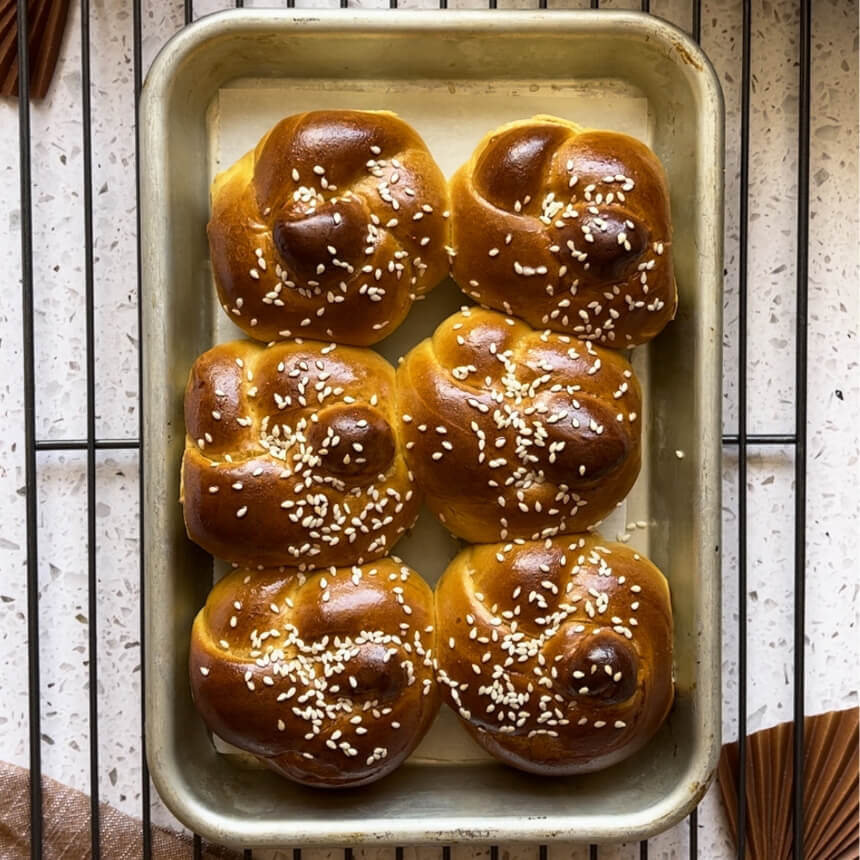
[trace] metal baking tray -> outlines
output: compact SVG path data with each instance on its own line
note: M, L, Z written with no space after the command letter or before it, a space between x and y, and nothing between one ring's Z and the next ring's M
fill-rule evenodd
M249 846L499 841L630 841L667 829L697 804L713 775L720 742L720 433L723 107L718 83L706 58L689 38L659 18L621 12L407 12L246 10L213 15L183 30L158 55L144 87L141 111L145 535L146 591L147 749L152 777L163 800L186 826L217 842ZM677 318L651 346L633 352L645 395L643 470L637 486L603 531L610 539L630 521L648 522L630 540L666 572L674 601L677 701L660 734L635 757L603 772L572 778L535 778L488 760L445 709L427 738L402 769L375 786L329 793L301 788L253 766L212 739L191 704L186 666L190 625L217 573L210 558L186 540L178 497L179 466L184 443L182 391L194 357L216 342L238 336L215 300L205 233L209 183L216 172L252 147L267 128L287 113L318 107L389 108L417 127L448 174L466 159L484 132L506 121L539 113L557 113L588 126L628 131L651 144L667 168L675 226L674 250L681 305ZM458 546L426 513L396 550L433 583ZM393 361L464 300L449 283L415 306L405 324L379 347Z

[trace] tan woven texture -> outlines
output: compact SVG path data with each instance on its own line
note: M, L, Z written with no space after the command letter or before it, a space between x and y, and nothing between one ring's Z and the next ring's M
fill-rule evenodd
M43 859L52 860L84 860L91 857L90 816L90 799L85 793L43 776ZM5 860L25 860L30 857L30 776L28 770L0 761L0 859ZM142 849L142 828L140 820L127 815L106 804L101 804L100 811L101 854L112 860L140 860ZM163 828L152 827L152 856L158 860L185 860L192 857L192 843L190 838ZM211 860L238 860L242 854L226 849L204 845L202 857Z

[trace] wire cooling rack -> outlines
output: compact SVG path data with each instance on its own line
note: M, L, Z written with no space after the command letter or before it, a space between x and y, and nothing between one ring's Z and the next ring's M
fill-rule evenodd
M750 463L758 458L770 458L774 470L790 471L786 484L793 521L789 529L792 548L786 555L790 567L781 597L784 614L791 619L791 635L776 645L783 664L790 665L784 681L791 690L789 711L782 718L803 721L806 702L806 662L808 629L806 616L808 531L807 526L809 460L808 383L810 366L808 354L810 280L810 176L820 185L828 180L818 181L825 164L811 163L811 87L814 51L827 49L813 42L813 5L812 1L753 4L751 0L716 0L712 2L673 0L658 3L641 0L641 11L667 17L721 57L718 68L724 86L730 81L736 89L729 100L728 148L733 156L728 163L727 206L727 264L733 269L726 283L726 329L725 348L727 361L724 447L729 470L725 479L733 486L733 504L723 515L731 520L726 536L733 544L724 546L727 608L725 638L737 644L723 663L731 672L724 708L740 738L739 831L738 857L744 857L744 822L747 779L744 751L748 719L751 650L764 645L757 637L752 640L748 629L749 619L758 609L750 603L759 599L747 579L750 572L750 533L754 523L749 510ZM78 101L81 135L82 199L68 204L77 208L72 217L82 230L84 302L84 335L79 347L83 364L75 371L84 391L84 433L75 438L57 437L46 422L39 420L40 385L44 385L43 355L39 346L40 306L37 299L40 277L37 270L44 247L34 244L34 214L38 219L40 202L45 198L36 196L32 172L34 149L38 158L43 150L41 138L33 137L27 73L20 75L18 117L20 204L20 266L22 286L22 307L19 321L23 363L23 449L26 553L26 626L27 658L26 685L27 709L21 724L28 737L25 755L31 774L31 857L41 857L44 835L42 817L43 750L50 739L45 730L46 712L53 707L53 694L46 691L42 676L45 656L40 646L44 632L55 622L41 595L40 577L45 578L39 554L39 532L44 523L41 514L50 503L40 491L40 470L58 467L77 470L84 480L82 516L85 524L86 607L81 606L87 631L81 649L85 651L85 684L87 700L84 735L88 738L87 789L90 797L91 854L95 859L103 855L100 822L106 771L115 784L116 765L105 752L105 743L99 739L99 727L109 709L100 690L100 653L109 637L108 623L102 624L104 608L100 601L100 590L110 578L103 565L103 533L99 526L100 498L117 493L105 488L112 480L115 484L117 471L105 475L106 452L112 452L133 472L146 454L141 445L139 428L132 425L141 418L139 402L130 410L131 420L117 426L126 431L111 438L98 432L105 424L98 409L97 334L99 276L106 248L110 248L111 225L98 216L97 196L108 187L96 188L102 154L94 144L92 67L100 49L91 27L107 9L121 16L131 16L130 42L114 49L129 53L125 68L131 71L129 78L110 81L111 86L123 88L137 108L147 62L161 44L158 38L146 36L147 25L156 19L161 37L173 22L188 24L201 15L215 10L218 4L212 0L156 4L149 11L141 0L134 0L130 5L108 2L91 10L89 0L81 0L77 26L70 31L80 35ZM748 351L751 340L750 305L755 299L757 286L750 283L751 219L761 213L751 210L758 184L754 173L763 158L782 161L782 175L793 179L775 205L793 208L793 229L780 231L773 239L782 247L783 270L779 268L785 301L781 311L790 319L790 341L782 345L794 370L774 382L772 378L756 379L755 373L769 373ZM143 738L143 705L146 695L146 681L139 655L145 645L145 632L141 624L137 642L130 643L138 658L133 685L140 708L132 720L137 730L136 760L125 762L139 781L131 809L141 818L140 853L145 858L153 857L152 810L160 805L150 788ZM726 852L730 851L723 829L721 836L709 835L695 810L673 839L651 841L652 856L717 857L715 845ZM757 114L755 134L751 106L754 96L774 84L777 77L792 117L796 117L796 126L786 138L789 152L776 149L766 122ZM767 42L771 28L775 39L781 39L787 59L775 70L764 56L754 63L752 45ZM773 385L787 389L788 395L777 408L763 411L753 420L761 391ZM803 822L802 780L796 779L792 791L794 845L800 845ZM135 284L139 284L139 252L136 283L132 240L131 269L122 275L128 286L129 302L137 304ZM128 146L133 155L123 168L134 173L136 192L146 180L138 170L136 139ZM795 732L793 755L795 774L802 774L804 762L803 733ZM817 16L840 15L852 4L835 2L815 4ZM618 848L593 846L578 848L591 858L621 856ZM120 502L128 507L134 508L135 480L121 483ZM134 595L144 596L143 560L136 540L133 554L139 559L140 577L131 590ZM133 318L127 314L121 319L132 322L126 334L139 358L140 330L134 331ZM626 846L624 857L649 857L649 841L636 846ZM29 68L28 41L21 39L18 46L19 68ZM629 3L590 0L590 8L632 8ZM28 3L18 0L19 30L27 29ZM311 0L314 5L347 7L358 0ZM816 87L838 88L845 83L837 74L831 79L817 80ZM126 214L131 226L139 226L139 212L133 200ZM534 846L528 850L545 860L556 847ZM506 854L511 850L505 846L487 846L490 860L498 860L500 851ZM204 850L200 838L194 835L191 850L196 858ZM719 828L719 819L712 807L706 826ZM816 389L814 397L816 407L831 393ZM857 28L856 6L844 26ZM547 0L535 0L534 4L552 14ZM442 860L450 860L453 848L441 848ZM352 860L354 850L345 846L344 860ZM403 859L404 849L391 848L397 860ZM301 849L293 849L293 860L301 860ZM490 10L497 8L499 0L487 0ZM448 9L448 0L438 0L439 9ZM856 240L856 219L848 223ZM411 0L410 6L428 6L420 0ZM853 62L856 109L856 57ZM835 396L842 402L845 394L838 389ZM66 62L65 74L76 74ZM391 8L397 7L399 0L388 0ZM785 266L793 283L786 283ZM295 6L294 0L285 0L288 8ZM803 857L802 849L795 852L795 858ZM66 42L70 55L77 52ZM236 0L235 7L244 6L242 0ZM251 857L253 852L248 848L244 856ZM788 69L788 78L778 76ZM582 4L564 3L565 8ZM783 426L793 426L787 433ZM700 840L705 847L700 854ZM856 53L856 34L853 49Z

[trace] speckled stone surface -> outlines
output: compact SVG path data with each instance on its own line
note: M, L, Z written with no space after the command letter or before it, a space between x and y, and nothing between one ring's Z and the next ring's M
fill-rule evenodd
M858 704L858 486L858 321L858 20L856 4L840 0L814 3L809 246L809 359L806 704L809 713ZM791 434L794 421L798 20L792 0L753 3L748 282L748 431ZM37 382L36 425L40 439L82 438L85 434L84 248L80 87L80 22L74 9L50 97L32 110L33 210ZM92 9L92 95L97 431L102 438L128 438L138 433L132 23L126 4L101 0ZM88 638L85 453L39 453L38 516L43 767L46 774L87 791L89 787ZM25 766L28 761L22 358L17 112L14 102L1 102L0 112L0 256L8 282L0 313L0 387L4 419L0 428L0 497L5 522L0 538L0 690L0 748L2 757ZM136 454L110 450L99 454L97 471L99 782L100 798L132 814L141 813L140 670ZM748 459L748 729L752 731L792 718L793 656L794 463L791 448L751 448ZM703 42L725 90L727 121L724 430L737 429L741 0L706 0L702 15ZM737 736L738 591L737 586L738 498L736 453L727 447L724 462L723 620L724 737ZM144 57L147 64L182 23L182 3L144 3ZM729 858L731 850L716 792L712 789L698 811L699 857ZM686 822L649 841L650 858L688 857L690 828ZM651 11L689 29L690 5L682 0L652 0ZM549 849L550 860L587 858L587 847L558 844ZM500 860L537 860L537 847L502 847ZM638 846L601 846L601 860L638 857ZM454 847L454 860L489 857L486 847ZM356 850L356 860L390 860L394 849ZM153 791L153 819L170 825L172 819ZM405 849L406 860L432 860L436 849ZM340 859L340 852L308 850L306 860ZM195 16L214 11L225 3L198 0ZM449 7L481 8L482 1L450 2ZM639 4L606 0L602 6L627 9ZM289 859L287 851L254 854ZM552 8L588 4L549 1ZM426 6L425 0L409 0L401 6ZM298 4L326 8L328 0ZM388 5L362 0L360 7ZM526 6L500 0L499 7Z

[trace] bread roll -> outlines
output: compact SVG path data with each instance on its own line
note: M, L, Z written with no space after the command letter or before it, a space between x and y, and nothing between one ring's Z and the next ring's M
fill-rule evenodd
M605 542L598 536L572 535L536 542L469 547L454 559L437 585L438 678L442 695L477 741L496 758L517 768L537 774L577 774L604 768L624 759L647 743L667 715L673 699L672 658L672 616L668 583L653 564L623 544Z
M319 787L357 786L377 780L395 769L417 745L438 711L439 701L432 665L435 648L433 593L419 575L395 559L388 558L359 567L332 569L309 574L286 570L235 571L217 584L193 624L189 661L192 692L196 707L210 729L226 741L259 757L268 767L297 782Z
M454 534L476 544L516 538L536 539L566 532L583 531L599 522L631 489L640 468L641 390L624 355L553 333L534 331L522 322L483 309L465 308L442 323L431 337L411 350L397 371L398 410L408 462L433 511Z
M286 117L267 133L253 150L215 178L211 193L211 218L208 228L213 274L221 303L232 320L250 336L265 341L300 336L360 345L376 343L396 328L405 317L414 298L428 292L448 274L449 200L446 179L416 132L392 112L383 111L326 110Z
M394 401L394 370L381 356L369 350L310 342L285 342L266 347L250 341L237 341L213 347L197 359L190 373L185 395L186 447L182 469L182 501L188 536L218 558L249 565L327 566L358 563L384 556L417 517L421 496L405 463Z
M672 265L671 224L667 183L661 164L649 148L630 136L608 131L585 130L570 122L550 116L540 116L508 124L487 135L451 180L454 276L463 291L485 305L523 318L535 327L548 328L617 349L652 340L675 315L677 297Z

